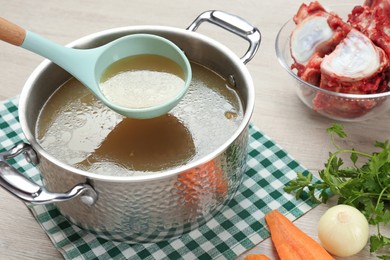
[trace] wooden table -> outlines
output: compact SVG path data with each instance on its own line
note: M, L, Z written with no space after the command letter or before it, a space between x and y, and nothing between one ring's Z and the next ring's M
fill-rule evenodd
M0 16L10 20L29 30L39 33L59 43L64 44L91 33L111 28L132 25L161 25L185 28L203 11L214 9L222 10L242 17L260 29L262 34L262 43L257 55L247 66L253 78L256 90L256 104L252 122L291 154L295 159L314 172L322 167L332 147L325 130L334 121L322 117L306 108L297 98L292 82L287 74L279 64L275 56L274 45L276 34L284 22L291 17L300 5L300 1L280 0L265 1L253 0L220 1L212 0L183 1L179 0L161 1L143 0L121 1L88 0L82 1L70 0L66 1L58 0L46 1L42 0L28 1L16 0L10 1L0 0ZM0 259L55 259L62 258L23 203L0 188ZM0 43L0 101L19 94L26 80L35 67L43 60L41 57L5 43ZM389 139L390 133L390 112L381 117L363 122L344 124L350 138L346 144L361 149L372 150L373 141ZM241 56L247 48L247 43L239 38L208 24L204 24L198 31L220 41ZM296 224L303 230L317 240L316 228L319 217L331 205L323 205L317 207L297 220ZM276 260L276 255L269 238L240 257L241 260L248 253L264 253ZM362 252L350 259L371 259L367 246ZM331 0L323 0L322 4L332 4ZM364 1L349 1L358 5Z

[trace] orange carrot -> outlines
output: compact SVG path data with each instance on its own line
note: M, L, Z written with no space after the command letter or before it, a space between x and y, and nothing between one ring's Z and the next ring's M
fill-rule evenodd
M310 237L297 227L289 220L282 214L278 210L274 210L266 214L265 218L269 228L271 234L271 238L274 244L278 254L281 259L284 260L294 259L295 260L303 259L308 260L334 259L320 244Z
M271 260L270 258L263 254L249 254L251 255L247 255L244 260Z

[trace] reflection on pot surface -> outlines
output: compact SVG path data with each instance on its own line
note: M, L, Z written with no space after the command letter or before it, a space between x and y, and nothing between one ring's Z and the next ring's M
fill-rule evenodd
M97 148L82 161L75 165L79 168L85 169L89 171L101 173L108 172L111 166L111 173L116 168L133 169L139 171L157 171L166 167L170 167L183 164L192 158L195 152L195 149L192 138L189 132L181 122L175 117L169 114L156 118L144 120L138 119L125 118L113 128Z
M36 134L42 147L52 155L80 169L100 174L123 176L131 174L142 174L164 170L176 167L198 159L215 150L229 138L237 129L243 118L243 110L239 96L233 89L229 87L225 79L205 67L192 63L193 79L187 94L181 102L170 113L157 118L144 120L126 118L110 110L99 101L75 79L69 80L54 93L46 103L41 112L37 123Z

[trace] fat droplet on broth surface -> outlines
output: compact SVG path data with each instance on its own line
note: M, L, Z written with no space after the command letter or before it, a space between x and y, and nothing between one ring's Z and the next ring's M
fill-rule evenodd
M239 115L235 112L231 111L227 111L226 113L225 111L225 117L228 119L236 119L238 116Z

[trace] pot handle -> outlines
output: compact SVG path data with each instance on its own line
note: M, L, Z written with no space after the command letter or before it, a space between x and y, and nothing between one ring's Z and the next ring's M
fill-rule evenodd
M26 202L29 202L35 204L45 204L70 200L80 195L83 203L89 206L93 205L96 201L98 196L94 189L87 183L77 185L67 192L63 193L55 193L47 191L45 188L31 181L7 162L7 160L12 158L20 154L23 154L28 162L34 164L38 164L38 158L36 153L30 145L26 143L20 143L8 151L0 152L0 185L12 194Z
M200 24L206 21L216 25L233 33L243 38L249 42L249 47L247 51L241 59L244 64L248 63L255 55L260 45L261 39L261 34L259 30L255 27L250 24L245 20L239 17L222 11L214 10L209 10L211 11L206 11L199 15L187 29L191 31L196 31Z

